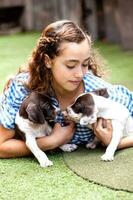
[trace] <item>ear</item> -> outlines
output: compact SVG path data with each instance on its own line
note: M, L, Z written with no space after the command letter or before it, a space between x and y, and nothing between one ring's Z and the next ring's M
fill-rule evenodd
M43 113L39 107L40 106L38 106L35 104L31 102L30 102L27 107L26 110L26 111L28 115L28 119L33 122L35 123L39 123L42 124L46 121L45 120Z
M79 113L83 113L84 107L81 103L77 102L75 103L70 107L72 108L74 112Z
M50 69L51 67L52 62L51 61L50 57L46 54L44 56L44 61L47 68Z
M94 110L94 105L87 105L86 107L85 105L84 113L82 114L89 116L93 114Z
M82 103L76 102L76 109L81 109L83 106L80 104Z
M94 93L94 94L105 97L106 98L110 97L109 96L107 89L108 88L100 88L102 89L98 89L92 92Z

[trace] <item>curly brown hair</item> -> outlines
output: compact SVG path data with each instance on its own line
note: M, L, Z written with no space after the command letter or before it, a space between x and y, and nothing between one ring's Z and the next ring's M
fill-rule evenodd
M88 67L88 69L92 71L96 76L100 76L101 78L102 73L101 69L101 65L99 65L99 63L96 58L97 57L92 48L91 47L91 40L89 36L77 25L71 21L65 20L61 20L53 23L49 25L43 30L41 35L34 50L33 49L32 55L28 63L28 65L27 70L28 70L30 74L30 78L28 84L26 85L28 89L33 90L40 92L49 93L49 92L51 88L51 78L52 78L51 74L51 70L46 67L46 62L45 58L46 54L50 58L52 59L59 55L60 55L60 46L62 42L72 42L79 43L86 39L87 38L89 44L91 49L90 61ZM21 67L20 72L23 71Z

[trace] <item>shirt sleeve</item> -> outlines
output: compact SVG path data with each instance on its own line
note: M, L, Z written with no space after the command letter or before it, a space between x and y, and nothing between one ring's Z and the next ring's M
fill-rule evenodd
M87 73L85 77L84 78L85 88L85 92L91 92L98 89L103 88L107 88L109 93L110 90L112 93L113 85L98 77L90 73Z
M27 96L28 92L24 86L25 75L19 74L16 78L12 80L9 87L0 97L0 124L1 124L6 128L10 129L14 129L15 125L15 121L16 113L17 113L22 102L26 96Z

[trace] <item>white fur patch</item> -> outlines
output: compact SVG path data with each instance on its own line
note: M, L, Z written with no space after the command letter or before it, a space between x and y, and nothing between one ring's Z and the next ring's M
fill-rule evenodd
M16 117L15 122L18 126L21 131L25 134L26 142L27 147L28 147L37 159L40 164L41 167L47 167L53 165L52 161L49 160L47 156L38 146L36 140L36 138L42 137L48 135L50 135L52 130L51 128L45 120L45 123L43 124L35 124L30 121L27 119L25 119L18 114L20 113L17 113Z
M74 120L75 122L79 122L82 116L82 113L78 113L78 114L74 112L72 108L70 107L68 107L67 110L67 115L68 115L70 119Z
M105 154L101 157L102 160L107 161L112 161L114 158L114 154L116 150L121 138L129 135L133 135L133 118L131 117L129 112L127 108L121 104L113 101L108 98L107 98L93 94L91 94L93 98L95 106L94 112L92 115L88 116L83 116L81 112L80 115L79 115L75 113L74 112L71 107L71 105L67 110L69 111L68 114L74 121L79 120L81 125L85 125L89 127L91 126L89 125L95 122L96 122L97 118L111 119L113 128L112 139L106 150ZM79 96L79 97L83 96L85 93ZM71 104L74 105L75 103ZM90 147L89 144L88 147ZM77 98L75 101L76 102Z
M25 136L27 134L29 134L35 137L35 138L40 137L47 136L45 135L50 135L50 134L52 130L52 129L45 120L45 123L43 124L36 124L32 122L27 119L25 119L18 114L20 113L17 113L16 117L15 122L18 126L20 130L24 132Z

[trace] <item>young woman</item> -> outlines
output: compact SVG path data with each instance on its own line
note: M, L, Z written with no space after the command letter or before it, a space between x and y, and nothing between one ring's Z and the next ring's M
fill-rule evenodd
M0 101L0 158L7 158L25 156L30 155L30 152L26 146L24 141L15 139L14 125L16 113L17 113L22 102L29 92L33 90L42 93L47 93L51 98L52 103L64 111L68 105L72 104L77 96L82 93L92 91L96 89L105 87L108 88L110 98L123 104L128 108L133 117L133 93L124 87L120 86L114 86L101 79L101 67L96 58L91 45L90 37L81 29L71 21L64 20L62 21L58 21L47 26L43 31L28 63L25 69L20 69L18 73L13 80L11 80L1 96ZM63 144L70 142L78 144L79 143L85 143L93 139L93 134L88 128L82 127L78 124L75 125L73 122L69 122L69 125L63 127L64 121L63 117L61 114L56 117L55 125L51 135L37 140L39 147L44 150L53 149ZM101 141L102 143L106 145L110 142L112 131L111 121L109 120L105 121L100 118L94 126L94 131L96 135ZM123 148L133 146L133 137L122 138L118 148Z

